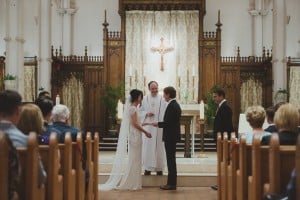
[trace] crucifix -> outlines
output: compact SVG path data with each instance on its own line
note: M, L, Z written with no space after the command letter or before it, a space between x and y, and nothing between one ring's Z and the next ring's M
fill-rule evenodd
M164 38L161 38L160 40L161 42L159 47L153 47L150 49L154 52L158 52L159 53L161 57L160 70L163 71L164 71L164 61L163 63L164 54L168 53L169 52L174 50L174 48L172 47L165 47L163 40L164 42Z

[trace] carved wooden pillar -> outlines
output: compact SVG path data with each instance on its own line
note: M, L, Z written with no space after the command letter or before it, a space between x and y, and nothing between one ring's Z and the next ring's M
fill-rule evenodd
M181 118L181 126L182 124L185 128L185 136L184 153L184 157L186 158L190 158L191 156L191 132L190 128L192 123L193 117L194 116L190 116L182 115Z

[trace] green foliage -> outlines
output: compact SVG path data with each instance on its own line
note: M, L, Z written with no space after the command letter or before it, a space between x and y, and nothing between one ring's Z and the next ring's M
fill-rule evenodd
M118 101L119 99L123 100L124 98L124 88L123 84L119 84L118 86L114 87L107 85L105 89L105 95L102 99L102 102L105 107L107 110L109 114L112 118L116 118L117 111L117 107Z
M276 93L279 93L288 94L288 91L285 89L283 89L279 88Z
M16 80L17 78L17 77L11 74L6 74L3 79L4 80Z
M213 122L213 120L212 120L214 117L216 113L217 106L214 101L213 96L213 91L216 89L220 88L220 86L216 84L216 85L213 86L210 91L208 95L207 96L205 110L205 117L207 121L208 126L211 126Z

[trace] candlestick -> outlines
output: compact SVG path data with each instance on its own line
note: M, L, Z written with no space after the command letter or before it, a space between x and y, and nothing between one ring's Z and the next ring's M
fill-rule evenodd
M195 65L193 65L192 70L192 76L195 77L196 76L196 72Z
M130 63L129 68L129 75L131 78L132 74L132 65Z

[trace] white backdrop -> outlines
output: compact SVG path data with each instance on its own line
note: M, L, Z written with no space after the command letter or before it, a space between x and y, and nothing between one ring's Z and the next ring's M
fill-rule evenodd
M160 90L169 85L176 87L181 97L184 93L188 95L188 99L186 103L191 103L193 99L197 99L198 67L198 44L199 22L198 11L130 11L126 13L126 60L125 65L126 71L125 75L126 79L126 91L137 88L147 92L147 83L152 80L158 81ZM171 47L174 49L163 56L164 69L162 72L160 67L161 63L161 55L157 52L152 51L151 48L159 48L161 43L161 38L163 38L165 48ZM194 88L193 85L193 76L194 78Z

